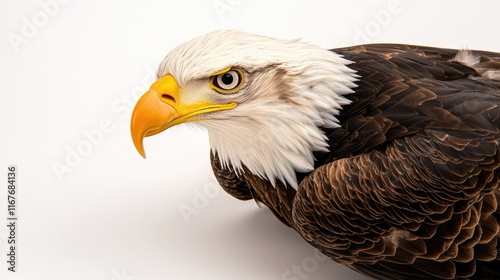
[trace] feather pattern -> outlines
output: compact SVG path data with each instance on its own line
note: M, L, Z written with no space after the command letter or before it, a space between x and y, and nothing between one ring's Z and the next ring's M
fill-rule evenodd
M298 232L311 244L333 260L378 279L500 279L500 187L500 54L485 51L455 50L418 46L387 44L374 44L337 49L330 51L296 40L282 40L234 31L217 31L183 44L171 51L160 65L158 76L169 74L176 80L179 90L176 106L199 104L237 104L234 108L195 114L187 120L207 129L210 139L212 168L217 179L224 190L238 199L256 201L267 206L278 219ZM244 81L233 91L220 92L209 85L212 77L232 68L237 69Z
M201 116L197 124L208 131L211 149L218 154L221 164L239 174L245 169L270 182L274 186L279 182L294 188L298 187L295 172L311 172L314 168L314 151L328 151L327 138L320 127L330 128L339 126L336 116L342 107L350 102L344 95L352 93L357 76L347 65L351 62L336 54L313 45L293 40L282 40L234 31L217 31L180 45L170 52L159 67L159 77L168 74L173 75L184 93L179 103L189 103L200 96L214 103L227 102L235 102L239 105L234 109ZM202 87L213 73L229 67L240 68L245 72L245 82L239 91L228 95L212 94ZM294 120L296 125L290 127L289 120ZM281 141L286 134L288 141Z
M244 167L237 175L229 164L221 165L217 150L212 152L212 167L221 185L227 192L240 199L254 199L267 205L280 220L296 230L310 243L332 259L365 274L381 279L499 279L500 200L499 175L500 81L497 76L500 66L500 54L478 51L463 51L404 45L366 45L332 50L352 62L349 66L359 76L354 93L345 96L351 101L338 109L338 127L322 126L329 149L315 151L315 171L296 172L298 191L279 182L274 187L267 179L254 174Z

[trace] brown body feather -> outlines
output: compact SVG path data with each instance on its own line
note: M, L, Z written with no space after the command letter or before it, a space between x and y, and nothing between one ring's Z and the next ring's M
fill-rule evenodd
M332 259L373 277L383 279L500 279L500 208L500 191L498 185L500 170L500 154L498 141L500 137L500 82L497 78L500 70L500 54L485 52L473 52L479 59L474 66L454 61L456 50L400 45L367 45L333 50L354 63L348 66L356 71L360 78L354 93L347 96L353 103L344 107L338 118L342 127L324 130L329 139L330 153L316 153L316 170L308 174L297 174L300 186L297 191L280 183L274 187L267 181L245 171L240 177L228 168L222 168L216 154L212 155L212 167L221 186L234 197L245 200L254 199L268 206L281 221L298 231L305 239Z

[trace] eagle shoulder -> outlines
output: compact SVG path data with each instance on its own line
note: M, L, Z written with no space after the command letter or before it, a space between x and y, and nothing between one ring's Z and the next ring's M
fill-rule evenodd
M500 277L494 268L500 265L498 253L500 192L498 184L500 157L498 141L500 137L500 84L495 74L499 71L500 57L497 53L473 52L477 61L467 60L457 61L457 50L401 45L367 45L334 50L353 62L350 66L361 76L354 93L348 96L353 103L344 107L339 117L341 128L326 130L332 152L318 156L317 169L302 181L294 203L293 214L296 227L306 240L333 259L371 276L404 279L425 279L465 277Z
M280 183L273 187L270 182L246 171L238 175L228 168L223 168L215 155L212 155L212 166L221 186L229 193L240 199L254 199L267 205L280 220L299 231L308 242L336 261L346 264L361 272L377 277L409 279L426 279L464 277L500 277L494 268L500 265L498 258L500 192L498 188L500 156L498 143L500 136L500 81L496 78L500 57L496 54L485 52L474 52L478 59L457 59L457 50L401 45L367 45L333 50L354 63L349 65L360 77L355 92L346 96L352 103L343 107L338 117L341 127L324 129L331 152L316 152L316 170L311 173L298 175L298 192Z
M237 175L234 171L229 168L223 166L217 154L213 150L210 154L211 167L216 178L221 187L229 194L238 199L243 200L248 200L254 198L252 191L249 187L246 182L242 177Z
M307 241L335 260L372 275L390 271L391 275L405 279L416 279L423 276L450 279L457 277L468 277L474 274L478 265L500 265L497 253L500 211L498 207L500 192L498 188L500 159L497 138L463 137L459 132L450 133L428 130L413 136L397 139L382 149L334 161L319 168L302 182L294 202L293 215L298 230ZM500 277L497 272L489 277Z
M268 207L271 211L281 222L290 227L294 227L292 215L292 207L296 190L290 187L285 187L282 182L277 182L276 186L272 186L271 182L251 173L246 168L242 174L238 174L229 167L223 167L216 153L211 153L211 163L214 174L220 185L227 193L240 200L248 200L253 199L258 203L262 203Z

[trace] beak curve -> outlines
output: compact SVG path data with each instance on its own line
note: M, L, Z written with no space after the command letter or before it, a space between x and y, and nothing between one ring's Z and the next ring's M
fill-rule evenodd
M171 127L181 123L192 121L191 117L202 114L223 110L231 109L237 106L237 103L217 104L202 100L189 104L180 104L180 91L177 82L173 76L169 74L156 81L146 93L140 98L135 107L132 114L130 127L132 139L135 147L141 156L146 158L143 143L144 137L155 135Z
M154 135L167 129L169 123L179 115L173 106L162 102L158 99L157 92L153 89L151 89L141 97L137 103L132 114L131 123L131 136L136 149L143 158L146 158L143 143L144 137Z

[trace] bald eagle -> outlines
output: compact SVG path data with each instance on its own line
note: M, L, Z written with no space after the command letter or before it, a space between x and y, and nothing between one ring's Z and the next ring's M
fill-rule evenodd
M500 191L499 187L500 165L500 53L392 44L372 44L328 50L297 40L284 40L227 30L213 32L180 45L172 50L159 66L158 79L136 104L131 119L132 139L139 153L144 157L143 138L154 135L178 124L189 122L204 128L208 132L211 150L210 157L214 174L224 191L241 200L254 200L266 205L281 222L295 230L308 242L328 257L357 271L378 279L500 279Z

